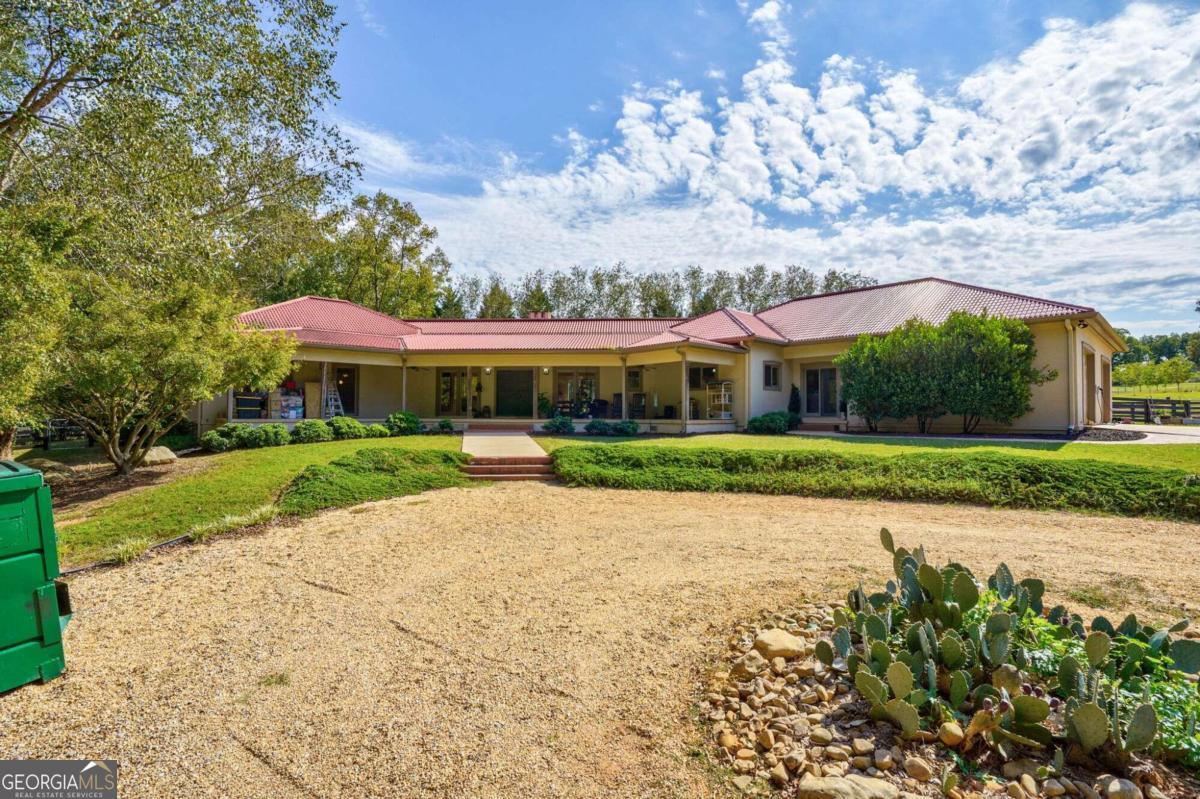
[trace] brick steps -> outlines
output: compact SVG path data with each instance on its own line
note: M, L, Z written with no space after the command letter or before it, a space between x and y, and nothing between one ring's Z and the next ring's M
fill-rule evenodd
M474 458L462 468L469 477L476 480L503 481L534 481L551 482L557 480L549 456L525 456L503 457L485 456Z

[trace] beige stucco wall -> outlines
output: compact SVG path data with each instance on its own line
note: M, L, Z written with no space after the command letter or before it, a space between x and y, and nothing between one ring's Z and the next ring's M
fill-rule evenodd
M792 362L785 356L784 347L754 342L750 346L750 351L746 362L749 366L748 372L740 383L749 395L749 416L756 416L775 411L786 411L791 386L794 381ZM780 387L778 391L764 389L763 384L763 365L768 362L777 362L781 364Z
M1099 323L1083 329L1075 328L1074 338L1062 320L1031 325L1038 354L1036 365L1057 371L1057 378L1032 388L1031 402L1033 410L1009 426L981 423L977 432L1064 433L1072 424L1079 425L1085 421L1084 410L1086 377L1083 373L1085 353L1090 346L1096 353L1094 368L1096 385L1102 385L1103 364L1110 361L1115 348L1100 332ZM804 392L804 369L832 365L832 360L852 342L839 342L787 347L785 353L789 358L790 375ZM934 422L934 432L953 433L961 429L958 417L944 416ZM879 426L884 431L915 432L915 421L884 420ZM851 429L863 429L866 425L856 417L850 417ZM1103 415L1108 403L1100 400L1097 405ZM769 406L769 401L756 406L755 414L760 413L756 408Z

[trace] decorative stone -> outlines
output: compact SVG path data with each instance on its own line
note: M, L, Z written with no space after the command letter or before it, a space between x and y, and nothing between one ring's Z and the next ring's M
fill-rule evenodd
M899 791L896 786L883 780L857 775L851 775L843 777L815 777L807 774L797 785L795 799L898 799Z
M961 727L956 722L945 722L940 727L938 733L938 739L945 745L949 747L955 747L963 741L964 737L964 733Z
M730 675L736 679L747 680L757 675L767 667L767 662L757 650L751 650L742 657L735 661Z
M886 771L890 770L894 767L895 762L891 752L887 750L880 749L875 751L874 756L874 766L881 771Z
M804 640L782 629L776 628L762 631L756 638L753 645L756 650L768 659L777 657L790 658L795 658L803 656L806 650L806 644Z
M855 755L868 755L872 753L875 747L872 741L862 738L854 738L851 743L851 747Z
M814 744L821 745L829 745L833 740L833 736L831 731L827 727L818 726L811 729L810 734L810 738Z
M174 452L165 446L155 446L148 451L142 462L142 466L157 466L172 463L178 459Z
M789 774L787 769L783 763L779 763L772 768L770 772L770 780L778 787L785 787L789 779Z
M1039 769L1039 764L1027 758L1021 758L1021 759L1005 762L1001 769L1003 775L1006 779L1015 781L1023 774L1028 774L1031 776L1036 776Z
M907 757L904 762L904 768L907 774L914 779L920 782L929 782L933 777L933 770L931 765L923 759L918 757Z
M1104 780L1101 785L1102 795L1105 799L1142 799L1142 794L1138 786L1129 780L1113 777Z
M1057 780L1053 778L1047 778L1042 785L1042 792L1048 797L1055 797L1060 796L1066 793L1066 788Z
M1038 788L1036 780L1030 774L1022 774L1019 779L1019 782L1023 790L1030 796L1036 796L1038 793Z

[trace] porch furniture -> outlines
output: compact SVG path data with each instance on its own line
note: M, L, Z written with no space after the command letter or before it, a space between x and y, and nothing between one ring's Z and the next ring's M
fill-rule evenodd
M707 387L707 415L709 419L733 420L733 382L726 380L710 382Z
M620 419L622 414L623 402L623 395L619 392L613 394L613 400L610 406L609 418Z
M664 405L662 419L676 419L676 410L675 406L671 405Z
M572 416L573 404L571 401L560 400L555 404L555 416Z
M638 392L630 395L629 419L646 419L646 393Z
M590 411L590 415L594 418L602 419L608 417L609 405L608 401L600 399L596 399L591 404Z

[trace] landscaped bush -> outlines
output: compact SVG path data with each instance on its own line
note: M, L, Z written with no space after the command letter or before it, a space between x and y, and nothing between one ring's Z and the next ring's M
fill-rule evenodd
M639 426L637 422L633 420L623 420L612 423L611 430L612 435L617 436L629 437L638 435L639 431Z
M231 446L232 442L230 438L222 434L219 429L214 429L206 432L200 436L199 443L202 448L209 452L218 453L227 451Z
M908 738L950 722L967 732L954 745L962 753L995 750L1005 762L1013 757L1017 747L1068 749L1118 772L1128 772L1135 752L1180 759L1192 768L1200 768L1200 741L1185 729L1200 709L1195 687L1185 675L1200 672L1200 641L1171 638L1189 625L1187 619L1163 631L1141 624L1132 614L1117 626L1101 615L1086 628L1082 618L1063 607L1043 608L1044 581L1033 577L1017 581L1003 562L983 584L966 567L953 563L939 568L927 562L923 546L912 551L896 546L886 528L880 537L892 560L896 579L868 597L861 586L849 592L847 610L836 609L833 636L817 643L816 656L829 667L840 657L860 694L872 704L871 717L888 719ZM1059 773L1064 765L1060 754L1050 773ZM1183 722L1176 728L1159 720Z
M613 432L610 423L602 419L591 419L585 426L585 432L591 435L609 435Z
M406 411L399 411L393 413L386 418L385 425L393 435L397 436L418 434L422 432L423 426L419 417L414 413Z
M200 446L211 452L222 452L233 449L249 449L288 444L289 435L285 425L274 423L258 425L230 423L205 433L200 439Z
M293 443L313 443L329 441L333 440L333 433L328 424L318 419L311 419L298 422L294 425L291 436Z
M1145 467L1090 460L1054 460L996 453L968 453L944 450L887 456L839 453L819 450L744 450L609 446L586 447L566 446L553 452L557 473L571 484L638 489L748 492L813 496L971 503L990 506L1085 510L1124 515L1141 515L1200 520L1200 486L1188 484L1183 470Z
M259 442L258 446L269 447L286 445L290 443L290 432L285 425L278 423L270 423L262 425L257 425Z
M367 438L378 438L389 437L391 434L387 427L382 424L377 423L366 426L365 430Z
M573 434L575 430L573 420L567 416L556 416L543 423L543 430L550 433L562 435L566 435Z
M327 421L332 432L334 439L339 440L358 439L367 437L367 430L358 420L351 417L343 416L336 416Z
M438 428L439 432L447 434L454 433L455 429L453 421L447 418L444 418L438 421Z
M775 411L750 418L747 424L747 432L754 434L782 435L790 429L790 420L787 412Z
M434 450L364 449L326 464L309 466L293 479L283 492L278 503L280 511L285 514L306 515L328 508L341 507L429 490L470 484L471 480L459 468L469 460L468 455L458 452Z

